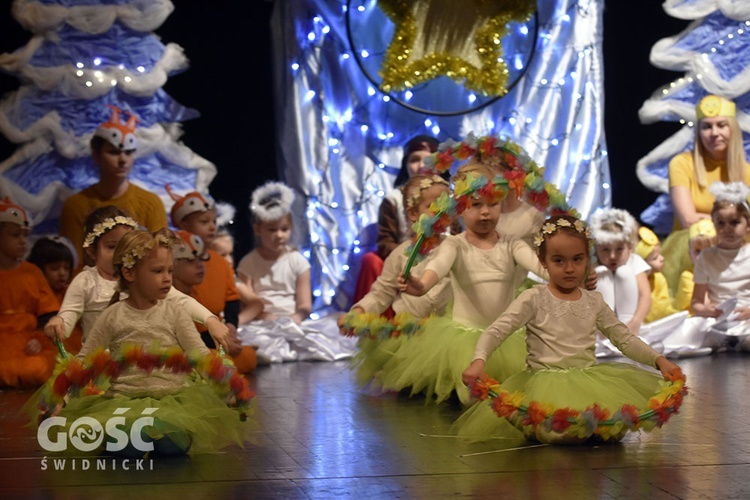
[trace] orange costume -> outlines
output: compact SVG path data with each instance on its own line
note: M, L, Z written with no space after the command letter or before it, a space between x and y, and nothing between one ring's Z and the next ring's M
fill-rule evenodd
M0 289L0 352L0 385L9 386L39 385L45 382L51 375L55 364L56 348L37 325L39 317L56 312L59 308L59 304L41 270L33 264L23 261L15 269L0 269L0 282L4 284ZM25 354L25 348L31 339L37 339L43 348L38 354L31 355Z

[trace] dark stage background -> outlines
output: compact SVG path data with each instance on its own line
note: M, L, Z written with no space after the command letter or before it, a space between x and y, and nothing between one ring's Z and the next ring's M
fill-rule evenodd
M246 210L251 190L267 180L277 179L274 112L272 99L270 25L273 2L265 0L219 0L203 1L173 0L176 9L157 32L165 43L173 42L182 46L191 63L187 71L170 78L164 89L178 101L201 112L200 118L184 123L183 142L195 152L217 165L218 173L210 187L211 194L218 200L232 203L237 209L235 258L240 257L252 247L252 238ZM604 26L605 126L613 188L613 204L638 216L658 195L642 187L635 174L635 165L638 160L679 128L677 123L641 125L636 112L654 90L678 77L678 73L655 69L648 60L651 47L658 39L679 34L689 23L668 17L657 0L610 0L605 5ZM30 37L10 15L10 1L5 0L4 12L0 11L0 52L12 52L26 43ZM17 78L0 73L0 96L19 87ZM0 136L0 160L8 157L16 146Z

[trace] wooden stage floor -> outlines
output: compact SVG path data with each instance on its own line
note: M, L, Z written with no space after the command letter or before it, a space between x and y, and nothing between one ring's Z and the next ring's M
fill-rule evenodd
M104 470L81 470L83 459L78 457L77 469L56 470L51 459L43 471L43 453L34 431L26 427L17 412L33 390L0 389L0 498L167 498L436 498L460 496L523 499L645 498L649 499L750 498L750 398L745 391L750 385L750 356L732 352L680 361L691 389L679 414L662 429L627 437L619 445L560 447L496 440L475 445L446 435L461 409L446 404L438 406L394 394L371 396L357 389L346 362L328 363L301 362L259 368L250 379L257 392L258 444L245 449L231 448L221 453L158 459L143 464L144 470L123 470L121 462Z

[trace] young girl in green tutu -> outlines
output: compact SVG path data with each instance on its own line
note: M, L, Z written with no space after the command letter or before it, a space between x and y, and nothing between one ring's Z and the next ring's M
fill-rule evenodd
M385 259L382 271L365 296L351 307L349 313L340 316L339 325L343 334L359 336L358 349L352 360L352 366L356 368L356 379L362 386L370 384L373 389L379 387L385 363L412 338L402 330L416 327L420 321L432 315L443 315L452 297L449 278L446 277L425 295L417 296L401 293L398 279L402 274L409 257L410 248L413 243L409 240L398 245ZM411 177L402 188L406 215L412 224L417 223L421 215L429 215L429 207L441 197L449 194L449 183L437 174L423 175L419 174ZM445 236L438 234L426 256L411 269L412 274L420 275L435 253Z
M461 382L461 372L470 361L476 341L481 333L513 300L517 266L541 276L547 276L530 245L514 237L498 233L496 229L504 193L493 188L494 172L484 164L474 162L460 166L453 180L455 185L471 184L481 177L485 178L487 188L459 197L458 203L466 206L461 215L465 226L465 233L448 236L420 275L410 274L408 280L402 280L402 290L411 295L424 295L443 279L449 276L453 297L452 317L439 317L428 319L418 334L384 366L383 387L390 390L402 390L410 388L413 394L424 392L429 396L435 395L438 402L445 400L455 391L462 404L471 403L470 395ZM502 379L524 368L525 348L521 334L514 336L496 353L488 369L493 376Z
M81 416L96 420L109 432L109 420L121 414L125 419L120 431L130 435L129 445L101 441L99 450L130 456L141 456L148 452L166 455L213 451L229 444L244 444L249 428L243 408L253 397L245 378L238 377L234 368L209 352L187 312L175 301L165 300L172 286L174 236L167 228L154 233L140 230L127 231L119 240L112 257L118 288L109 306L98 316L76 359L62 362L51 380L38 394L43 418L51 416L65 417L68 426ZM154 419L138 433L132 428L146 414ZM128 297L120 302L120 292L128 291ZM104 390L103 376L108 378L108 389ZM239 406L240 412L227 405Z
M612 441L620 440L627 431L642 425L645 430L662 424L680 404L683 378L680 368L633 335L606 304L600 294L579 288L587 275L591 242L588 228L584 222L568 215L556 215L547 220L535 242L539 258L549 275L549 283L526 290L480 335L471 364L462 374L463 382L476 388L475 394L492 397L468 410L456 423L458 434L478 439L502 436L528 438L551 443L579 443L593 436ZM526 370L511 376L500 385L484 377L486 360L515 330L526 326ZM596 363L594 350L597 330L601 331L625 355L636 361L658 369L665 380L677 382L667 388L657 374L629 364L617 363ZM639 413L634 409L645 409L646 413Z

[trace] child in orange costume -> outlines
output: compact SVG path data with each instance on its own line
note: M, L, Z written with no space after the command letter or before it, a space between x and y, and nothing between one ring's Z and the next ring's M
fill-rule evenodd
M205 262L205 272L202 282L193 286L190 295L210 310L217 310L223 312L223 318L230 331L230 355L240 373L248 373L254 369L256 362L255 351L250 347L242 347L237 339L236 330L240 308L240 297L234 279L234 271L225 259L215 251L207 249L208 258ZM166 190L175 201L170 213L171 219L174 226L199 237L207 247L216 236L216 219L217 215L214 200L195 191L183 196L173 193L167 184ZM204 336L204 331L199 325L199 331L207 346L212 349L216 347L211 336Z
M53 293L58 301L58 310L63 301L65 293L71 281L73 271L78 269L77 252L70 241L64 237L56 235L44 236L36 240L27 259L31 263L35 265L41 270L48 282ZM63 341L65 347L68 352L75 354L81 350L83 332L80 325L76 325L71 335Z
M180 291L195 298L194 294L195 288L203 282L206 270L205 264L208 259L208 254L204 244L200 237L181 229L176 234L180 240L173 247L174 269L174 286ZM254 370L257 364L255 352L251 347L241 348L240 355L235 357L234 361L240 373L248 373ZM214 314L218 316L225 312L226 302L221 294L215 294L204 297L202 304ZM200 334L206 346L212 340L207 331Z
M42 272L34 265L23 260L28 247L29 221L26 212L6 197L0 204L0 281L3 285L0 289L0 380L0 386L40 385L51 376L55 362L55 347L40 329L60 306Z

